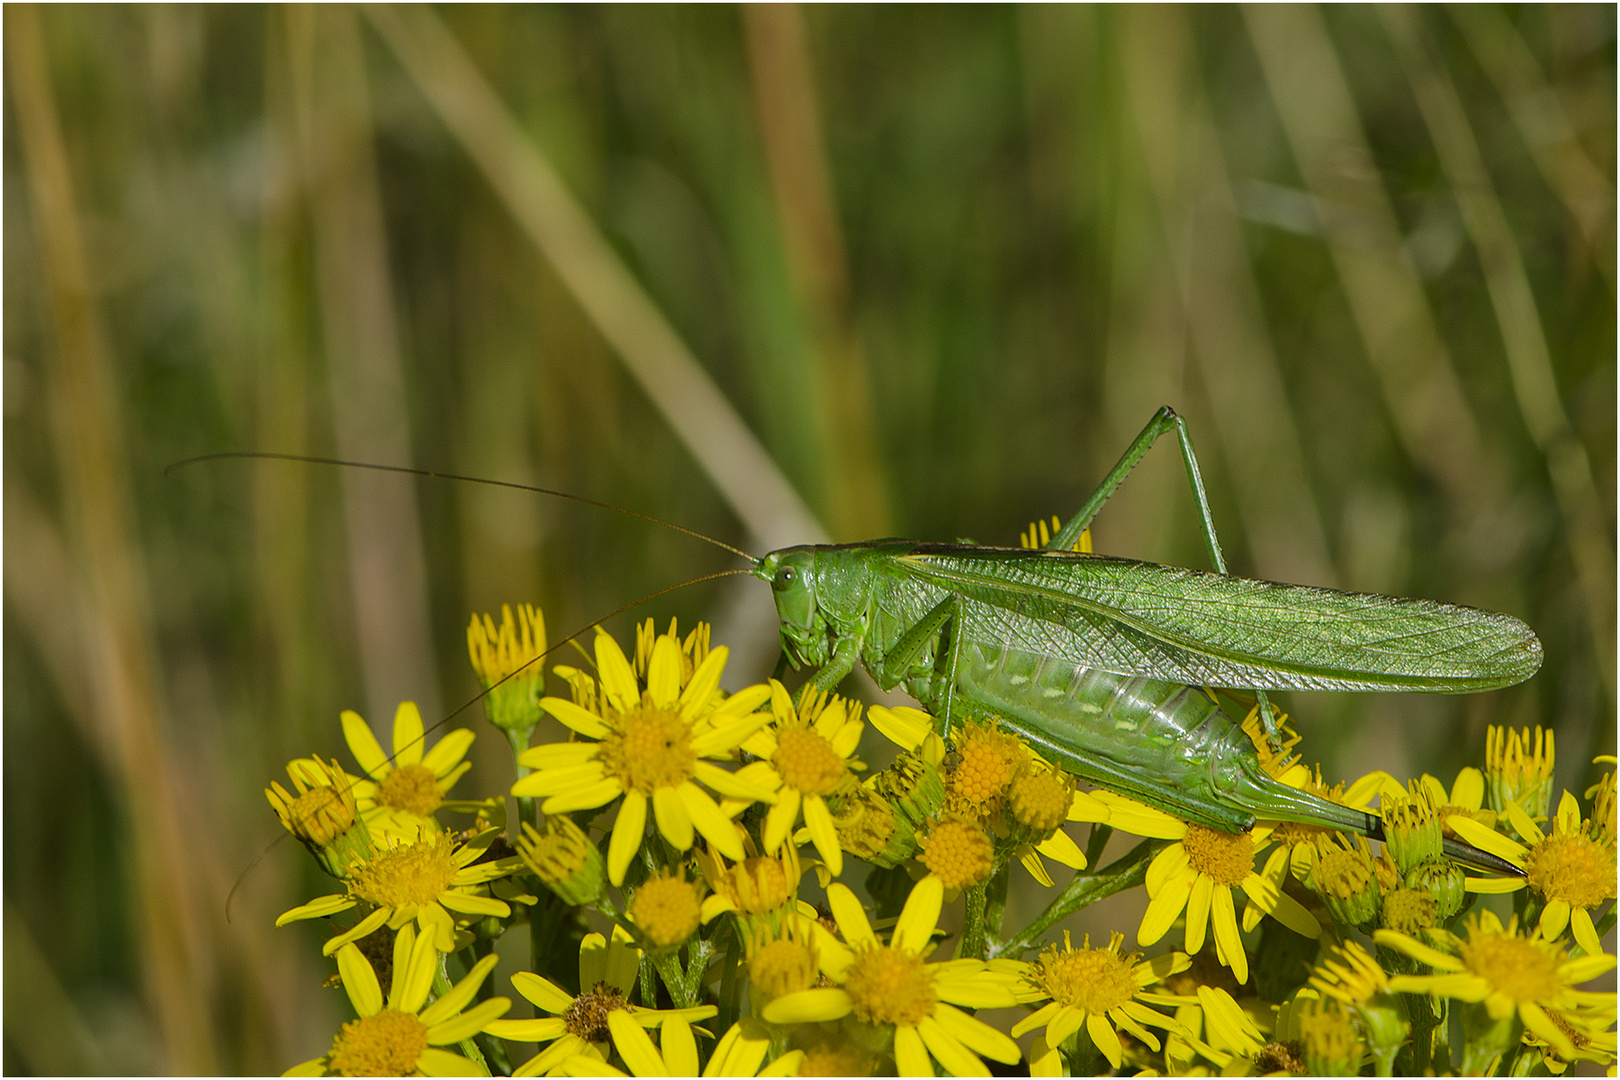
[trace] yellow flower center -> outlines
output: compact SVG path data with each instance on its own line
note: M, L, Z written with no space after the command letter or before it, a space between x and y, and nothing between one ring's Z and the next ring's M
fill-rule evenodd
M749 858L729 871L730 898L735 906L745 914L757 915L775 911L788 901L790 886L787 871L778 860L769 857L758 856Z
M1516 1001L1550 1001L1565 988L1558 974L1558 955L1545 945L1524 939L1514 934L1476 929L1459 948L1459 955L1470 971L1484 979L1497 991Z
M416 1075L418 1058L428 1046L427 1027L413 1014L393 1009L385 1009L377 1013L344 1024L334 1040L328 1063L329 1070L340 1075L358 1077Z
M626 788L650 797L657 789L675 787L689 779L693 774L697 758L691 746L691 730L678 713L645 703L619 718L615 730L602 739L600 756L606 770Z
M931 872L938 875L947 889L962 889L985 880L990 874L993 864L993 848L989 837L978 826L957 820L951 820L940 824L921 842L921 851L918 858Z
M1333 846L1320 856L1316 870L1316 885L1323 894L1345 899L1360 896L1367 890L1374 876L1371 859L1360 851Z
M1380 922L1383 927L1410 935L1435 925L1437 906L1436 898L1426 890L1412 889L1402 887L1384 893L1380 911Z
M1104 1014L1129 1002L1137 990L1129 961L1119 956L1114 948L1091 948L1087 937L1082 948L1059 950L1054 946L1039 958L1032 973L1034 979L1054 1001L1092 1013Z
M586 1042L601 1042L609 1039L608 1014L616 1009L626 1009L626 999L615 985L604 982L600 982L591 988L582 992L564 1012L563 1017L567 1031Z
M1065 822L1073 800L1073 785L1059 774L1044 769L1024 771L1012 784L1009 792L1010 804L1014 819L1021 825L1037 834L1051 834Z
M892 948L869 945L858 954L847 974L844 988L852 999L854 1015L863 1022L912 1027L932 1014L938 998L934 988L934 978L921 956Z
M664 876L650 879L637 889L629 906L630 919L654 946L663 948L677 945L691 936L698 929L701 912L701 898L698 886L679 877Z
M355 868L350 880L351 892L357 897L378 907L404 907L425 905L434 901L450 887L459 868L453 857L453 844L449 837L442 835L388 849Z
M1248 834L1229 834L1191 823L1182 842L1191 866L1197 873L1208 877L1217 885L1238 886L1253 872L1254 842Z
M1597 843L1583 834L1554 833L1532 848L1527 859L1526 872L1530 885L1549 900L1566 902L1575 907L1589 909L1616 895L1616 862L1614 849Z
M807 945L790 937L773 940L753 951L747 962L750 989L769 999L814 987L817 977L817 963L815 954Z
M777 751L771 761L788 786L808 795L827 795L834 791L846 773L846 762L827 739L816 731L806 728L789 728L780 732Z
M964 730L959 751L960 759L950 778L950 794L965 811L981 814L990 803L1004 792L1022 765L1027 753L1016 739L990 728L971 725Z
M329 845L353 826L355 818L353 810L333 787L323 785L309 789L293 801L287 812L289 824L295 835L323 847Z
M437 779L432 770L420 764L413 764L394 769L385 776L379 786L379 802L391 809L424 817L430 816L442 802L442 796L437 787Z

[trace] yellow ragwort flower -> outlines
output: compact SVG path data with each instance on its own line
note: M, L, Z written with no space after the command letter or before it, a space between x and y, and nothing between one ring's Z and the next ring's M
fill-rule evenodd
M327 1055L302 1063L283 1074L289 1076L439 1076L472 1075L476 1070L471 1060L440 1047L461 1042L487 1029L511 1007L510 998L494 997L467 1008L499 959L493 953L479 961L460 982L432 1003L426 1003L440 959L431 934L417 937L411 925L400 928L395 940L392 977L386 1000L375 970L357 945L349 942L336 952L341 981L359 1019L344 1024Z
M395 840L415 840L420 831L436 831L441 827L434 816L449 790L472 765L464 759L474 739L473 731L463 728L450 731L428 751L425 746L424 724L419 710L413 702L401 702L396 711L392 735L393 756L386 755L366 722L353 710L344 710L340 717L346 741L364 776L354 782L354 792L361 816L376 837Z
M600 631L595 644L601 689L594 712L561 698L547 697L540 703L547 712L587 740L533 747L519 756L519 764L537 770L513 784L512 795L545 798L541 810L548 815L594 808L622 799L612 830L607 859L610 882L619 886L643 839L650 810L661 835L678 851L690 850L696 833L733 860L744 857L738 828L698 782L730 799L775 803L775 794L742 781L705 759L726 759L771 716L754 711L771 696L769 686L753 686L727 698L718 687L728 650L717 647L683 680L683 649L673 634L659 637L651 652L644 690L615 640Z
M892 1030L895 1062L900 1075L931 1075L930 1055L956 1076L983 1074L981 1054L1011 1065L1022 1058L1017 1044L1005 1034L957 1008L999 1008L1014 1005L1017 972L971 959L932 964L926 961L943 900L944 888L932 875L916 884L906 902L887 945L879 942L855 894L838 882L828 887L828 904L851 951L847 965L829 975L834 985L785 994L766 1005L759 1015L769 1023L790 1024L832 1021L852 1015L862 1023Z
M1575 987L1615 967L1615 957L1601 953L1572 959L1557 944L1544 940L1538 929L1527 935L1521 932L1514 917L1505 929L1495 914L1487 910L1468 916L1462 938L1437 929L1426 935L1444 946L1438 949L1397 931L1377 930L1374 942L1401 952L1435 969L1436 975L1394 975L1387 984L1392 991L1445 997L1483 1005L1492 1020L1500 1022L1517 1016L1518 1021L1568 1060L1576 1051L1572 1041L1549 1014L1556 1012L1566 1024L1574 1022L1583 1009L1596 1005L1605 1006L1612 1020L1615 994L1578 991Z
M376 852L370 859L352 866L346 879L347 893L324 896L283 913L276 921L277 927L296 921L333 916L363 903L372 909L362 920L325 943L323 954L330 955L345 944L363 937L385 924L396 931L413 920L443 953L456 950L456 922L463 920L473 921L492 915L504 918L512 913L507 902L483 895L488 883L522 866L517 857L478 863L499 832L491 828L458 847L447 833L424 834L414 843L399 843Z
M792 839L794 828L801 816L812 841L832 876L842 874L843 854L827 799L855 785L853 769L862 767L852 758L863 731L859 704L806 689L796 706L781 682L770 680L773 725L759 729L742 744L744 749L761 759L739 770L737 780L776 794L776 801L767 814L761 838L764 851L775 852Z
M1243 834L1227 834L1195 824L1182 824L1180 839L1159 853L1147 871L1146 884L1150 902L1138 933L1138 944L1147 946L1159 941L1185 909L1185 951L1195 955L1203 946L1207 930L1212 923L1218 959L1231 968L1240 983L1247 981L1248 967L1231 890L1240 888L1250 899L1241 923L1244 930L1252 929L1266 913L1304 937L1318 938L1322 930L1315 917L1280 887L1289 867L1286 855L1268 860L1263 875L1252 868L1255 856L1267 846L1275 824L1266 822Z
M1086 937L1081 948L1075 949L1066 930L1062 950L1051 944L1033 963L1021 964L1022 980L1016 991L1020 1004L1047 1003L1010 1029L1014 1038L1042 1028L1045 1047L1057 1047L1083 1026L1093 1043L1117 1070L1121 1065L1124 1052L1116 1028L1120 1028L1158 1052L1160 1041L1144 1025L1173 1030L1179 1028L1174 1018L1151 1009L1147 1005L1175 1006L1180 1000L1172 995L1148 992L1147 988L1190 965L1186 955L1172 952L1147 961L1120 954L1124 935L1114 932L1107 947L1092 949Z
M1469 891L1499 893L1527 887L1543 899L1539 925L1543 938L1556 941L1568 927L1585 952L1592 956L1603 952L1590 912L1616 896L1616 850L1613 840L1604 838L1602 824L1582 820L1579 804L1572 794L1565 791L1549 830L1544 832L1517 803L1509 803L1504 815L1523 839L1523 843L1471 823L1462 823L1462 838L1525 869L1525 878L1469 879Z
M513 1072L514 1077L549 1074L577 1055L590 1056L601 1066L609 1042L637 1075L670 1075L645 1029L661 1027L675 1017L688 1024L717 1014L714 1005L672 1010L645 1009L630 1002L642 955L624 928L615 926L611 942L599 933L587 934L581 943L579 964L581 993L572 996L545 978L526 971L512 975L512 987L547 1015L527 1020L499 1020L487 1026L488 1033L509 1041L551 1043ZM692 1070L674 1075L695 1073L695 1053Z

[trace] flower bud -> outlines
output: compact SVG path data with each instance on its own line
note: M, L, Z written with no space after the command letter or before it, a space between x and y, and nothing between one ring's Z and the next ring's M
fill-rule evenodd
M600 851L567 815L553 815L543 818L538 829L526 823L517 845L520 856L542 882L570 906L591 905L603 895L607 878L605 862Z

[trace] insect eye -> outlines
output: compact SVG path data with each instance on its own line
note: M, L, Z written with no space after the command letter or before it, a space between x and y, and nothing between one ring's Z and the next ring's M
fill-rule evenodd
M796 582L796 573L792 567L783 567L776 576L773 582L773 587L778 591L784 590L791 587Z

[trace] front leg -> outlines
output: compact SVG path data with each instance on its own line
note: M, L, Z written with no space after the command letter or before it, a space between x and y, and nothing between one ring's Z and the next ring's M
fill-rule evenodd
M823 692L831 692L851 673L859 657L861 640L852 636L841 636L834 641L831 658L828 663L816 671L804 686Z
M901 681L925 646L934 636L950 627L946 657L945 683L942 706L938 719L940 737L948 739L951 726L955 687L960 655L960 597L955 594L947 594L898 640L883 658L878 672L874 673L882 686L894 686Z

